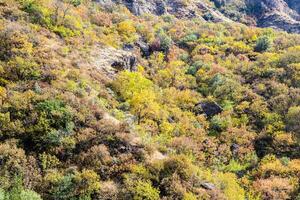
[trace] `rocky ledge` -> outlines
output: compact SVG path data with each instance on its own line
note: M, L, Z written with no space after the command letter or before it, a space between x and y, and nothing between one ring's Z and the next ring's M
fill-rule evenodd
M300 0L209 0L153 0L94 0L102 5L106 8L119 4L126 6L134 15L152 14L157 15L171 14L179 18L199 18L207 21L220 22L231 22L236 21L249 24L253 23L260 27L270 27L289 32L300 33ZM235 18L233 20L231 15L223 12L226 6L232 9L229 13L232 11L248 17L245 18L249 19L249 23ZM237 6L234 5L243 5L242 8Z

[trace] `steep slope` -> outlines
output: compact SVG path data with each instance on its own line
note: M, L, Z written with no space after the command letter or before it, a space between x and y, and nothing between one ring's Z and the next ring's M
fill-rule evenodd
M156 14L134 15L128 11L130 1L115 1L65 0L0 0L0 199L15 200L25 199L38 200L191 200L199 199L220 200L281 200L300 199L300 35L262 28L248 27L239 23L213 23L205 20L228 21L208 2L188 5L191 1L170 1L165 6L166 12L180 13L177 17L170 15L160 15L152 6L153 1L134 1L149 6L145 12ZM190 15L192 9L204 19ZM172 4L180 2L180 6L175 8Z
M248 2L248 6L252 7L254 10L254 12L252 12L255 16L257 18L257 22L258 26L265 27L271 27L280 29L285 30L289 32L294 32L299 33L300 31L300 15L299 11L295 6L300 4L300 1L296 0L292 4L290 0L289 2L282 0L265 0L261 1L255 0L253 0Z
M299 14L300 12L300 1L298 0L285 0L288 4L290 7L291 8L298 12Z
M260 27L271 27L277 29L298 33L300 32L300 13L299 9L300 1L298 0L242 0L212 0L217 8L226 16L240 22L248 24L256 25Z
M99 3L104 6L111 6L115 4L123 4L135 15L151 14L158 15L170 14L175 16L179 18L209 18L209 20L216 22L231 22L231 20L222 14L205 1L191 0L193 1L173 0L126 0L119 1L117 0L108 0L110 1L102 0L95 0Z
M124 4L134 15L150 14L158 15L171 14L179 18L200 18L208 21L219 22L230 22L235 21L247 24L254 25L261 27L271 27L277 29L298 33L300 32L300 16L299 7L300 3L299 0L290 1L286 0L213 0L209 1L197 0L191 0L187 1L181 0L148 0L150 1L142 0L124 0L120 1L116 0L95 0L105 6L111 6L117 4Z

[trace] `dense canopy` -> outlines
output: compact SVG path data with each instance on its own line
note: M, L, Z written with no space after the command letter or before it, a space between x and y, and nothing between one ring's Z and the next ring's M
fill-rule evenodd
M0 200L105 200L121 199L148 200L197 200L277 200L300 199L300 35L266 29L251 27L236 23L213 23L197 19L179 19L171 15L156 16L149 14L134 17L123 4L105 8L93 0L0 0Z

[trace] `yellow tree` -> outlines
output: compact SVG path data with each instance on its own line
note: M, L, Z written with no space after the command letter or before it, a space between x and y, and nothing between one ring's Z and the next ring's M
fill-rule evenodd
M114 81L113 86L120 94L125 100L131 99L134 95L134 94L139 93L144 90L153 89L153 82L148 79L144 77L143 76L141 73L137 72L134 72L124 71L119 74L118 78Z
M138 119L138 123L139 125L144 118L145 118L153 120L158 120L160 111L160 106L157 100L156 96L154 92L150 90L144 90L142 91L133 95L133 96L129 101L129 102L131 106L131 111L137 115Z
M131 111L137 115L138 119L138 124L145 118L153 120L157 120L159 115L160 107L157 99L157 95L153 83L142 75L140 72L134 72L124 71L120 73L120 74L113 84L114 87L124 99L129 103L131 107Z
M5 88L0 86L0 104L1 106L3 102L6 97L7 93Z
M127 20L120 22L117 26L117 30L121 36L124 42L125 41L127 43L133 43L137 38L136 30L132 21L128 20Z
M176 60L178 61L174 61L170 62L166 68L158 71L158 73L156 77L154 77L155 82L160 86L165 88L170 87L177 87L175 88L182 87L189 87L194 81L192 76L186 74L186 66L184 62L180 61Z

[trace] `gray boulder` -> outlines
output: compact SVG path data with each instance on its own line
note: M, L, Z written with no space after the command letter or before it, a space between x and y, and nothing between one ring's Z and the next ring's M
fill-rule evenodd
M214 190L216 187L214 184L206 182L202 183L201 182L201 187L203 187L205 189L210 190Z

